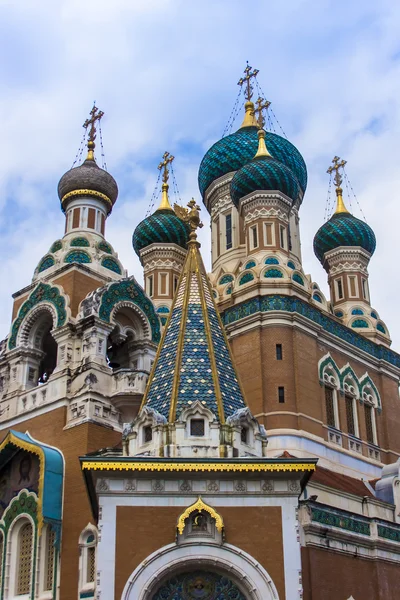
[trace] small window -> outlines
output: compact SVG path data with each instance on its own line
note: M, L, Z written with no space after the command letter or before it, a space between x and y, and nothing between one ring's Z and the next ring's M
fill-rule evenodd
M355 297L357 297L357 286L356 277L354 276L348 276L349 288L350 296L354 298Z
M279 386L278 389L278 397L279 403L284 403L285 401L285 390L283 386Z
M52 591L53 587L54 576L55 562L55 531L52 529L47 529L46 544L45 560L44 583L44 591Z
M286 228L282 226L280 226L280 242L281 248L285 249L286 247Z
M153 297L153 277L152 275L147 277L147 293L149 297Z
M227 250L232 248L232 216L233 215L229 214L225 216L226 234L226 248Z
M330 427L336 427L335 417L334 402L334 394L333 389L329 387L325 387L325 397L326 411L327 425Z
M190 424L190 435L200 437L205 435L205 430L204 419L191 419Z
M143 435L144 443L148 443L148 442L152 441L152 427L150 426L145 426L143 430Z
M282 344L276 344L276 359L278 360L282 360L283 356L282 349Z
M176 276L174 276L173 284L174 286L174 292L176 291L178 284L179 278Z
M366 279L362 279L362 285L363 295L364 299L369 300L368 287L367 281Z
M33 531L31 523L26 523L21 528L19 532L18 541L17 584L17 596L20 595L30 594L32 577L32 561L33 551L32 547L33 537Z
M166 273L160 273L159 276L160 276L159 283L160 287L160 291L159 294L162 295L167 295L168 293L168 282L167 277L168 279L168 274Z
M35 369L31 367L29 367L28 372L28 381L30 382L34 382L35 378Z
M266 223L264 224L265 230L264 228L265 234L265 245L268 246L272 246L273 244L273 223Z
M364 404L365 419L366 431L367 440L368 442L373 444L374 442L373 422L372 411L373 409L371 405Z
M337 295L337 299L342 299L343 297L343 288L342 281L341 279L337 279L336 281L335 279Z
M246 444L248 444L248 430L246 427L242 427L241 430L241 443Z
M256 224L255 226L251 227L250 230L250 250L254 249L258 247L258 228Z
M354 409L354 402L353 397L347 395L345 396L346 414L347 428L348 434L355 436L356 434L355 428Z
M95 581L96 558L96 550L95 546L92 546L87 549L87 564L86 581L87 583L91 583Z

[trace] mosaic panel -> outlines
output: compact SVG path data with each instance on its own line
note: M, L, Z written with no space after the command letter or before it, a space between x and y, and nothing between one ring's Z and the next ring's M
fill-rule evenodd
M288 267L294 270L295 268L296 270L296 268L295 264L291 261L288 261L287 264Z
M111 247L107 242L103 241L100 241L97 246L99 250L108 254L112 254L112 252L113 252Z
M149 322L152 333L152 341L159 342L160 338L160 323L151 301L146 295L143 290L132 277L121 280L109 286L101 297L101 302L99 310L99 318L106 322L110 322L111 313L115 305L122 301L134 302L145 314Z
M321 508L316 508L312 507L312 520L328 526L333 526L360 534L370 536L370 526L368 521L352 517L348 514L343 512L326 510Z
M265 264L272 265L272 264L276 265L279 264L279 260L277 258L273 257L269 257L265 260Z
M62 249L62 244L61 240L56 240L51 247L50 250L51 253L54 253Z
M270 295L266 297L256 297L234 306L227 309L223 312L222 316L225 326L257 312L266 312L279 310L292 313L296 313L318 324L327 332L345 341L355 347L380 360L385 361L395 366L400 368L400 355L388 348L375 343L340 323L337 322L328 315L323 313L315 306L310 305L299 298L293 298L288 296L278 295ZM338 311L335 315L339 316Z
M244 285L244 284L254 280L254 276L251 272L247 272L249 273L246 273L241 277L239 281L239 285Z
M355 319L351 325L352 328L368 328L369 326L367 322L363 319Z
M118 274L122 273L121 269L117 261L111 257L107 257L102 259L101 264L104 267Z
M313 299L318 302L321 303L322 303L322 299L318 294L314 293L313 295Z
M233 581L221 574L198 570L193 572L186 573L182 573L172 577L160 587L158 591L152 596L152 600L246 600L246 598Z
M377 528L378 530L378 535L379 537L391 540L391 541L400 542L400 528L389 527L384 525L378 524Z
M219 281L219 285L223 285L230 282L234 280L234 276L230 274L226 274L222 276Z
M64 260L65 263L77 263L81 264L90 263L92 262L91 257L86 252L79 250L76 250L69 252L66 256Z
M256 262L254 260L250 260L252 261L247 262L244 268L246 269L250 269L256 266Z
M52 266L54 266L55 262L54 258L51 256L47 256L41 261L39 265L38 270L39 273L44 271L45 270L46 270Z
M56 287L52 287L48 284L40 283L34 290L26 301L22 304L17 317L14 321L11 328L11 333L8 344L9 349L15 348L18 332L23 320L27 314L33 307L42 302L50 302L55 307L57 315L57 327L63 326L67 318L66 307L66 303L65 298L60 295L60 291Z
M82 237L76 237L71 240L70 245L72 247L88 247L90 246L89 242L86 238Z
M304 281L302 277L297 273L296 273L292 276L292 280L298 283L299 284L304 286Z
M279 269L274 269L272 268L265 271L264 276L266 278L283 278L283 274L282 273Z

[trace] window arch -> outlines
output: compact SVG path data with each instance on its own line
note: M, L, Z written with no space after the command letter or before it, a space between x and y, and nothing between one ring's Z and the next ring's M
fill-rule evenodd
M338 405L338 391L340 388L340 375L336 364L329 354L320 360L319 364L320 380L324 387L324 395L325 407L326 423L328 427L340 430L340 427Z
M378 393L375 386L368 376L364 378L361 384L361 398L364 405L364 416L366 435L366 441L371 444L378 446L378 441L376 423L376 413L375 409L380 406L380 401Z
M10 541L10 556L11 558L9 576L9 595L11 598L21 596L28 596L31 592L33 576L33 559L34 553L33 549L34 541L34 532L32 520L24 516L15 521L11 530Z
M344 397L345 405L346 417L347 433L352 436L359 437L359 428L357 410L357 399L359 396L359 390L358 381L353 371L349 365L344 371L343 382Z
M96 560L98 536L96 527L89 523L80 535L79 542L80 551L79 568L79 594L91 592L94 594L96 583Z

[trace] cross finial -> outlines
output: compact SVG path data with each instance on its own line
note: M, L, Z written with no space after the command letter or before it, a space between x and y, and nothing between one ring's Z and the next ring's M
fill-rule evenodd
M342 168L346 165L347 161L343 160L342 160L337 156L335 156L332 161L333 165L328 168L327 173L332 175L333 171L335 171L334 182L336 186L338 190L341 186L342 181L342 177L339 171Z
M244 71L245 75L238 81L238 85L242 86L246 83L245 95L247 102L251 101L253 94L253 87L251 84L251 79L256 77L260 70L254 69L252 72L252 67L248 64L247 60L247 65Z
M167 184L169 177L169 175L168 164L172 163L175 157L171 155L166 151L163 155L163 159L158 166L159 171L160 170L164 169L163 176L163 183Z
M266 100L261 97L259 97L256 102L255 104L256 104L255 112L258 116L257 117L257 121L260 128L264 128L265 122L264 111L268 109L271 103L267 100Z
M100 121L103 116L104 116L104 112L100 110L96 107L94 102L91 112L90 113L91 117L84 122L83 126L87 131L90 125L87 144L88 148L88 154L87 159L94 160L94 156L93 151L95 146L94 142L96 138L96 121Z
M348 211L344 203L342 195L343 189L342 191L341 185L343 180L339 170L344 168L347 161L341 159L337 156L335 156L332 161L333 164L328 168L327 173L331 174L335 171L334 181L336 188L337 201L337 205L335 213L347 213Z

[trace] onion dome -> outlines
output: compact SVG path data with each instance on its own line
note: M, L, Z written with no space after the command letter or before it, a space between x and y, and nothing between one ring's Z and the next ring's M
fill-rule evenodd
M258 140L257 133L259 128L254 117L254 106L253 102L246 102L246 114L241 128L236 132L223 138L214 144L205 155L200 165L198 179L200 191L203 197L207 189L213 181L226 174L239 169L254 159L258 146ZM303 158L297 148L285 138L271 132L266 132L266 142L269 149L274 158L282 163L292 171L304 195L307 184L307 169Z
M280 191L290 198L295 202L301 192L300 186L292 170L287 167L281 162L270 155L265 144L266 132L262 129L258 131L259 146L257 153L253 160L244 166L236 172L231 182L231 198L237 208L241 198L250 193L260 190L275 190Z
M95 145L93 141L88 141L88 154L86 160L79 166L71 169L64 174L61 178L58 185L58 193L63 211L64 211L69 200L79 197L93 197L101 200L106 204L109 214L118 197L118 188L115 179L106 171L98 166L95 160L93 151Z
M368 224L349 213L344 204L342 196L342 189L339 185L336 190L337 198L337 209L330 219L320 227L314 238L314 252L321 263L324 264L324 255L331 250L340 247L360 247L367 251L371 256L374 252L376 247L376 240L375 235L372 229Z
M167 193L169 187L167 183L163 183L162 188L162 199L159 208L151 215L138 224L133 234L132 241L133 247L137 255L140 256L140 251L144 248L154 243L163 243L176 244L186 249L189 238L190 230L187 224L176 215L169 202Z

